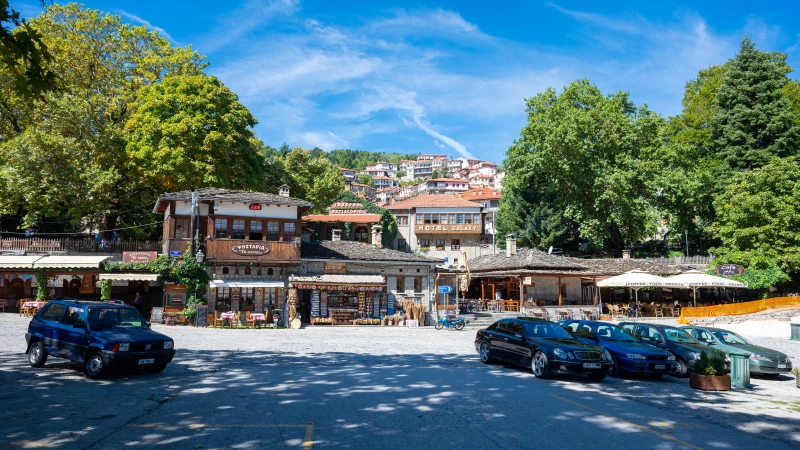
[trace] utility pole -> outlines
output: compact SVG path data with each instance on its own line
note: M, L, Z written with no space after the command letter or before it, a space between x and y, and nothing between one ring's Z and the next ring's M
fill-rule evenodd
M684 229L685 234L686 252L686 257L689 257L689 246L688 233L688 229Z
M198 198L196 190L192 190L191 195L191 213L190 236L191 241L190 244L190 257L194 258L196 253L196 241L199 234L198 225L197 227L196 221L198 217Z

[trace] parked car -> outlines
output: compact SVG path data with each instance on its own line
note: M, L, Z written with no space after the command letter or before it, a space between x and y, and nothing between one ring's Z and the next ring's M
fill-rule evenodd
M591 380L601 380L605 378L611 363L611 356L605 349L578 341L559 324L545 320L526 317L501 319L485 329L477 331L475 342L475 348L484 364L497 360L518 366L529 367L537 378L547 378L557 373L587 374Z
M613 364L609 367L609 375L619 377L622 372L646 374L652 378L659 378L674 371L675 357L671 352L641 341L625 332L622 328L616 325L604 322L581 320L567 320L558 322L563 326L580 341L602 347L610 353Z
M651 344L669 351L675 355L676 359L673 374L680 377L687 377L694 366L701 353L709 351L711 347L701 343L681 329L677 327L664 325L633 322L621 322L619 326L642 342ZM728 356L725 361L730 361Z
M169 337L151 330L149 325L136 309L118 302L114 303L64 299L50 301L31 319L26 336L28 361L32 367L43 367L49 355L82 363L86 376L90 378L100 378L110 369L128 369L140 367L149 372L156 373L163 371L175 355L174 342Z
M725 352L746 352L751 354L749 359L750 373L753 374L771 377L790 373L792 369L792 362L786 354L767 348L755 345L743 337L731 331L717 328L705 327L688 327L681 327L699 341Z

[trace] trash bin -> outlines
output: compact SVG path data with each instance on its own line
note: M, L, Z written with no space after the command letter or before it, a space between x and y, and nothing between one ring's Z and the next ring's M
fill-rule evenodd
M791 323L791 340L800 341L800 323Z
M740 388L751 388L749 362L750 353L729 353L731 360L731 385Z

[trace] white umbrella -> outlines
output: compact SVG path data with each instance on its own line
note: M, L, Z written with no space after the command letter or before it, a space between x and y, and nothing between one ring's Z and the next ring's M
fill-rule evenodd
M694 306L696 306L696 289L702 287L742 288L746 288L747 284L743 283L723 277L706 274L696 270L691 270L680 274L664 279L663 287L689 288L693 290L694 302Z
M595 284L599 287L628 287L634 289L636 302L638 299L638 290L643 287L662 286L667 279L636 269L624 273L620 275L599 281Z

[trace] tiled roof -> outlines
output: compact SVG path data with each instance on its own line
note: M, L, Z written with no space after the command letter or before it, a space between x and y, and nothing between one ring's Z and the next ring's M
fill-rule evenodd
M590 267L591 271L603 276L616 276L635 269L640 270L655 275L663 276L668 275L674 275L689 269L690 267L674 265L670 265L659 263L645 259L635 258L604 258L592 259L566 258L576 263Z
M246 202L283 205L300 206L312 207L314 203L290 197L284 197L277 194L245 191L228 189L214 188L205 188L197 189L198 197L199 201L209 200L216 201ZM179 200L183 201L191 200L192 194L191 190L177 192L160 194L155 206L154 211L159 212L164 212L158 209L164 201Z
M520 248L515 255L508 256L505 252L481 256L469 260L470 270L474 272L487 271L513 270L518 269L546 270L550 269L555 270L574 270L579 271L588 270L587 266L575 262L569 258L562 256L551 255L536 249L524 248Z
M395 203L386 208L391 210L408 209L419 207L459 208L469 207L478 208L482 208L482 205L454 196L430 195L423 195Z
M417 262L431 264L440 264L443 260L390 249L375 247L371 245L360 242L348 241L318 241L320 242L302 243L301 250L301 258L316 259L349 260L380 261Z
M499 190L488 188L473 188L461 194L462 198L470 200L492 200L501 198L501 191Z

